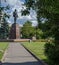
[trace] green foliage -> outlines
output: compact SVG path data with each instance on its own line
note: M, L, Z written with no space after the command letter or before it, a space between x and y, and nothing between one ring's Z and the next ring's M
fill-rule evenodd
M43 37L43 31L39 29L36 30L36 35L37 39L42 39Z
M5 7L1 6L0 5L0 39L6 39L8 37L9 31L9 26L6 19L7 18L11 17L9 16L10 15L4 12L9 9L9 5ZM5 1L6 3L6 0ZM0 4L1 5L1 2Z
M49 42L45 44L45 53L49 60L49 64L52 65L59 65L59 61L58 63L59 59L58 61L59 57L59 49L53 44L55 43L51 43Z
M26 10L22 11L21 10L22 16L27 15L29 15L30 12L29 11L25 9Z
M4 42L0 42L0 62L2 58L5 51L8 46L8 45L7 41L6 43ZM2 50L2 51L1 52L1 50Z
M45 47L46 49L45 50L47 50L47 53L46 54L49 60L50 60L50 65L52 64L52 65L59 65L59 41L58 40L59 40L59 0L31 0L31 1L30 0L26 0L26 5L30 9L31 7L34 7L35 11L37 12L37 19L38 19L38 23L40 24L38 26L43 29L44 33L48 38L49 36L54 37L54 42L52 42L51 44L46 45L46 47ZM40 20L41 18L45 18L49 20L44 24L44 26L42 24ZM29 3L31 3L32 1L34 1L34 4L32 3L31 6L29 6L30 5ZM30 2L28 3L28 2ZM28 5L28 6L27 5ZM52 44L53 43L53 44Z
M33 38L31 37L35 35L35 29L36 28L32 27L32 23L28 21L23 25L22 30L22 37L25 38Z
M6 39L8 37L9 33L9 26L6 20L4 18L0 28L0 39Z
M1 60L1 59L3 55L2 51L1 53L0 51L0 62Z

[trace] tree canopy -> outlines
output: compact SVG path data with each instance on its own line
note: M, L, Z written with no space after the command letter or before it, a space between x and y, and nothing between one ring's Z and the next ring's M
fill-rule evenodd
M43 30L47 32L48 34L49 32L49 35L53 36L54 40L51 44L51 41L48 45L47 43L45 47L46 47L46 52L47 50L46 54L50 62L50 65L58 65L59 63L58 61L59 57L59 0L25 0L25 4L27 8L28 12L31 8L34 9L36 11L37 15L37 19L39 24L38 25L41 29L42 27L43 26L41 21L39 20L42 18L46 18L47 19L47 23L46 21L45 24L43 28ZM48 52L48 53L47 54L47 52Z
M9 16L5 11L9 9L9 5L5 7L1 6L1 1L0 3L0 39L6 39L8 37L9 31L9 25L6 19L7 18L9 18ZM5 0L4 0L5 2L7 1Z
M23 25L22 30L22 34L23 38L33 38L31 37L35 35L35 29L36 28L32 27L32 23L29 21L28 21Z

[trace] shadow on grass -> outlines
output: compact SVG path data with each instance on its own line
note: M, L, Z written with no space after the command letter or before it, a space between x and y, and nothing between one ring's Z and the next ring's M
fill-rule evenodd
M37 61L38 62L30 62L18 63L10 63L8 62L0 64L1 65L43 65L43 64Z

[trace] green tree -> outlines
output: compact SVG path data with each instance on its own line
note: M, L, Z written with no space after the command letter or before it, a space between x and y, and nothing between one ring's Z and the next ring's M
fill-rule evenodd
M0 28L0 39L6 39L9 35L9 27L8 23L4 17L3 20L3 21Z
M37 29L36 32L36 38L38 39L42 39L43 37L43 31L41 29Z
M33 38L31 37L35 35L35 29L36 28L32 27L32 23L29 21L28 21L23 25L22 30L22 37L25 38Z
M7 22L6 18L9 18L9 16L6 12L5 14L5 10L9 9L9 5L5 7L1 6L1 4L2 0L0 0L1 1L0 4L0 39L6 39L8 37L9 31L9 26ZM5 1L6 3L6 0Z
M50 41L48 44L46 44L45 48L46 46L46 52L47 50L46 54L48 58L50 61L50 65L59 65L59 0L24 0L26 1L25 4L27 8L28 12L29 10L29 9L33 8L37 13L37 18L39 25L38 25L41 29L42 27L42 22L40 20L41 18L45 18L49 20L47 21L48 23L47 29L46 30L50 31L46 33L50 33L54 38L54 42L51 43ZM47 54L47 52L48 52L48 53Z

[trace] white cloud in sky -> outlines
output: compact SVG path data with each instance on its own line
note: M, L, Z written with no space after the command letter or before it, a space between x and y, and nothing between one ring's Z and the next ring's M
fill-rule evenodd
M15 5L17 1L18 0L7 0L7 3L10 5Z
M12 22L8 20L9 24L10 23Z
M20 0L7 0L7 3L11 6L10 13L11 16L9 20L8 21L8 22L13 23L13 15L12 14L15 9L17 9L18 15L19 16L17 22L18 23L21 25L23 25L25 21L26 23L27 20L31 21L33 26L36 26L38 24L36 20L37 20L36 17L36 12L34 10L30 10L30 15L22 16L21 15L22 6L23 7L26 9L27 8L23 6L21 5L25 3L24 2Z
M37 21L32 20L34 21L32 21L32 26L37 26L38 25Z

